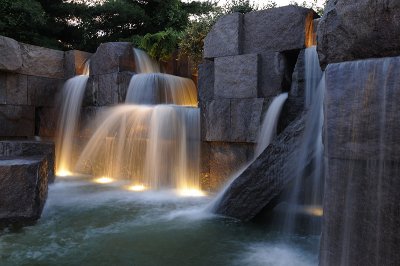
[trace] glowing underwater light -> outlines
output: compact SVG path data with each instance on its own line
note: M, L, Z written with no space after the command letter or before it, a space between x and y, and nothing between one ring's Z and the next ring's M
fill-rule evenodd
M97 178L93 180L95 183L102 184L108 184L114 182L114 179L113 179L109 177L99 177L101 178Z
M56 172L56 175L60 177L64 177L71 176L72 174L71 172L65 169L60 169L60 170Z
M130 185L132 186L128 186L127 189L131 191L139 192L144 191L147 189L144 185Z
M323 216L323 208L321 207L307 207L305 210L306 213L314 216L321 217Z

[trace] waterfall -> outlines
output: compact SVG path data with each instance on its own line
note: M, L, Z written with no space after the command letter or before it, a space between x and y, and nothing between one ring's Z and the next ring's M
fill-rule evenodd
M129 85L125 103L144 104L172 104L188 106L197 106L197 92L195 84L192 80L167 74L157 73L148 73L144 74L138 74L133 76Z
M214 210L221 200L226 191L235 180L235 179L239 177L244 170L255 161L260 154L264 151L276 136L277 128L278 123L281 111L285 102L288 97L288 93L282 93L274 98L268 109L266 114L261 125L261 129L257 139L256 146L253 158L244 166L233 174L230 180L220 192L216 196L212 202L207 206L207 210L212 211Z
M271 142L277 133L277 127L280 114L284 104L288 97L288 93L283 93L275 98L269 107L261 126L261 130L257 140L255 151L255 155L253 160L257 158L266 148Z
M152 59L147 53L140 49L134 48L134 55L137 73L159 73L160 69L159 64Z
M98 119L97 129L83 150L77 164L77 169L89 169L93 175L111 180L120 179L130 180L135 188L152 189L162 189L166 188L177 189L186 193L196 193L200 188L199 176L200 154L200 113L197 107L197 93L195 85L192 80L160 73L140 73L132 76L124 104L111 108ZM135 49L137 71L150 72L160 71L154 66L154 62L142 51Z
M308 110L304 134L302 143L296 163L297 165L296 178L290 196L287 207L284 229L287 232L292 233L295 229L295 227L299 220L303 221L308 219L307 216L310 216L310 221L306 221L302 226L308 232L320 233L320 220L314 218L322 216L323 173L323 147L322 138L323 116L323 104L325 85L325 79L322 70L320 69L316 47L313 46L305 50L305 105Z
M61 107L61 113L58 121L56 145L56 167L58 176L63 176L70 175L73 167L72 157L74 142L74 137L77 127L82 103L86 85L89 77L89 60L86 60L83 71L83 75L79 75L69 79L64 85L62 92L62 97L63 101Z

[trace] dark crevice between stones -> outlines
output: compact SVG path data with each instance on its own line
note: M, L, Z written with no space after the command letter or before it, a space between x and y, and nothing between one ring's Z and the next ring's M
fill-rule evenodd
M290 93L292 86L292 82L294 82L292 79L295 68L299 58L300 50L296 49L297 50L284 51L281 53L284 57L286 61L286 68L281 88L282 88L282 92L286 92ZM280 134L297 116L291 117L294 115L290 109L291 103L289 98L285 103L282 110L278 123L277 130L277 134Z
M34 134L35 136L39 136L40 134L40 127L41 123L40 116L40 109L41 109L40 107L36 107L35 110L35 125Z

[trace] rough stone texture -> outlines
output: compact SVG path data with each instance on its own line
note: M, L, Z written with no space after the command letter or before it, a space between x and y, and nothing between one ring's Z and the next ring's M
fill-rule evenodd
M358 59L371 58L400 55L400 2L397 0L361 0L357 1L349 0L330 0L325 10L324 14L319 23L318 32L318 51L321 65L324 69L327 64L331 63L355 60Z
M56 134L58 119L59 110L55 108L52 108L45 107L41 108L36 108L36 132L39 136L44 137L48 137L53 138L57 135Z
M214 97L214 63L213 61L205 60L205 62L199 65L198 76L198 97L200 101L209 101L213 99Z
M398 105L400 80L400 57L394 57L341 63L328 65L326 72L326 80L324 138L326 166L323 227L320 254L320 266L337 265L400 265L400 254L397 249L400 238L400 196L398 192L400 187L400 155L399 148L400 123L398 117L399 109Z
M118 87L118 103L124 103L129 86L132 76L136 73L128 71L126 71L118 73L117 81Z
M0 105L0 136L6 137L9 136L33 136L35 128L35 110L33 106L22 106L4 105Z
M119 90L118 83L118 73L111 73L113 74L97 75L93 76L92 74L87 82L87 86L85 90L84 98L83 102L83 106L99 106L112 105L117 104L120 98L118 94Z
M281 117L278 130L286 128L291 122L295 120L296 117L304 111L305 95L305 50L301 50L298 57L292 76L291 88L288 94L288 98L285 103L281 113Z
M90 65L91 75L100 75L113 73L125 71L135 71L135 64L133 50L131 43L125 42L110 42L108 43L104 43L99 46L95 54L91 58Z
M0 70L9 71L15 71L21 68L22 64L22 59L20 47L18 42L13 39L7 37L1 36L0 37Z
M234 13L229 15L224 16L218 20L206 37L204 41L204 58L213 58L218 57L238 55L242 53L242 44L243 18L243 14L238 13Z
M27 105L28 97L28 87L27 76L25 75L11 73L7 73L6 76L6 83L5 81L6 89L6 104L15 105Z
M258 134L261 121L261 115L263 107L264 100L259 98L255 98L253 99L232 99L231 102L230 135L230 141L235 142L242 142L255 143L257 139Z
M283 7L264 10L255 12L251 12L244 15L244 46L243 50L245 54L256 53L261 53L267 51L285 51L305 48L306 38L306 30L309 24L313 22L313 18L317 16L312 10L292 5Z
M98 119L102 114L108 110L109 110L109 107L98 107L92 106L90 107L83 107L81 110L79 124L79 130L78 130L80 139L81 138L90 138L98 128L95 123L96 122L96 118Z
M15 157L5 157L0 159L0 225L33 223L39 219L47 197L48 187L48 167L46 158L40 157Z
M252 158L254 149L254 145L250 144L240 143L231 143L212 142L210 145L210 185L210 191L216 191L220 190L223 186L232 176L232 175L242 167Z
M259 75L260 85L259 97L266 97L266 98L277 95L281 92L285 82L285 73L288 67L285 56L278 52L265 52L260 54L261 64Z
M324 208L322 235L320 251L320 266L350 265L400 265L400 254L397 249L400 241L400 205L400 195L398 191L400 186L400 162L389 161L383 162L329 158L325 179Z
M374 59L336 64L328 66L326 74L325 115L325 127L330 129L325 132L325 154L331 157L370 160L379 160L382 152L392 160L400 160L400 125L399 120L400 106L397 101L400 97L400 57Z
M258 80L259 58L257 54L250 54L246 55L242 55L225 57L215 58L215 73L214 96L216 98L252 98L257 97Z
M202 134L203 140L208 141L242 142L255 143L258 134L261 121L261 115L263 108L264 100L259 98L254 98L252 99L217 99L201 105L201 115Z
M202 141L201 143L201 147L200 152L201 150L200 161L200 185L202 190L207 191L211 191L210 174L210 154L211 146L209 142Z
M5 72L0 72L0 104L6 104L6 100L7 94L6 95L7 89L7 73Z
M301 142L305 124L305 117L301 116L289 125L265 150L261 155L232 182L216 204L213 211L218 214L233 217L244 221L248 221L255 217L259 212L278 197L295 175L294 172L293 162L298 156L297 152Z
M71 50L65 52L65 60L64 64L65 70L65 77L67 78L71 78L75 76L76 75L82 75L83 73L84 68L87 61L92 55L93 54L77 50Z
M23 156L27 157L36 156L44 156L47 161L47 167L48 181L53 182L55 178L55 146L53 142L49 141L22 140L14 141L0 140L0 157L19 157Z
M28 104L33 105L37 107L52 107L57 104L57 100L62 90L63 86L65 82L63 79L58 79L42 77L34 76L28 76L27 80L28 86Z
M209 141L230 141L230 118L231 108L229 99L220 99L218 100L214 100L210 102L205 103L205 105L201 107L202 121L201 120L202 130L202 135L206 138L202 140Z
M35 76L39 76L53 78L57 78L64 79L64 52L62 51L55 50L36 46L20 43L20 47L22 55L22 67L16 72L23 74Z

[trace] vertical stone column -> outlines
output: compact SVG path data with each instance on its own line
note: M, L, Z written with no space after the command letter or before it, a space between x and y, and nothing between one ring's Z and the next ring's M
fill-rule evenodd
M400 57L396 57L341 63L328 65L326 72L325 117L324 132L325 157L326 163L323 228L320 255L320 265L325 266L350 265L400 265L400 254L398 250L400 239L400 124L399 116L400 108Z

